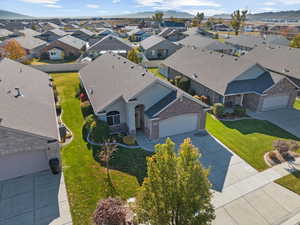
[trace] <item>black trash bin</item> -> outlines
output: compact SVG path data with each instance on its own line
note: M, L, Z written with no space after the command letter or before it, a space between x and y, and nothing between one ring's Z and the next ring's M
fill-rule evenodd
M51 170L53 174L57 174L60 173L61 169L60 167L60 163L58 158L54 158L49 160L49 165Z

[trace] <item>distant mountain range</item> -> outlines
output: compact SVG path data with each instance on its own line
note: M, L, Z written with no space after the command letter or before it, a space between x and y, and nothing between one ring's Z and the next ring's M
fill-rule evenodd
M170 10L166 11L149 11L141 12L126 14L115 15L107 16L105 17L114 18L151 18L155 13L159 12L163 12L164 14L164 18L172 18L170 17L179 18L192 18L194 17L192 14L185 12Z
M32 17L16 13L4 10L0 10L0 19L28 19L32 18Z
M248 17L249 20L289 20L300 20L300 10L296 10L294 11L288 11L270 12L266 12L253 14L249 14ZM228 14L221 14L219 15L215 15L212 17L226 19L230 19L232 15Z

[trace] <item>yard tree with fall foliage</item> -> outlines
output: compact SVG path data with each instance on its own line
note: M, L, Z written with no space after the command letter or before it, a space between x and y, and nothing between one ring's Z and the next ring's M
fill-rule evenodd
M147 170L148 176L144 181L142 187L138 193L135 208L137 217L140 223L155 225L208 225L215 217L214 209L211 203L212 194L210 190L211 185L208 180L208 170L204 169L199 161L200 155L199 150L192 144L190 139L185 139L180 146L178 154L176 154L175 144L168 138L164 144L159 144L155 146L156 152L153 156L147 159Z
M13 60L16 60L21 58L25 56L26 56L26 52L24 48L15 40L9 40L4 46L3 48L5 53L5 56Z

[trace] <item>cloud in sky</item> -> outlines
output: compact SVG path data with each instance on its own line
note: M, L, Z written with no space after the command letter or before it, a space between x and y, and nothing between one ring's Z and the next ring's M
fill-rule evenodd
M38 4L55 4L60 0L20 0L23 2Z
M210 7L218 7L222 6L220 4L210 0L136 0L137 4L142 7L149 6L147 7L152 7L156 9L179 9L183 7L199 7L203 6Z
M94 9L98 9L100 6L96 4L87 4L86 7Z
M52 4L49 4L45 5L45 7L52 8L62 8L62 6L60 5Z
M112 0L113 5L114 4L119 3L122 1L120 0Z

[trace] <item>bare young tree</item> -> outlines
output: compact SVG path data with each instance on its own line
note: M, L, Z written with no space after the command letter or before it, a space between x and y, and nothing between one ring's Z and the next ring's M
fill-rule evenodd
M105 163L106 170L107 176L107 177L110 181L110 167L109 163L112 157L113 153L117 151L118 150L117 145L113 142L115 141L108 140L106 141L105 141L102 147L102 151L99 154L99 159Z

